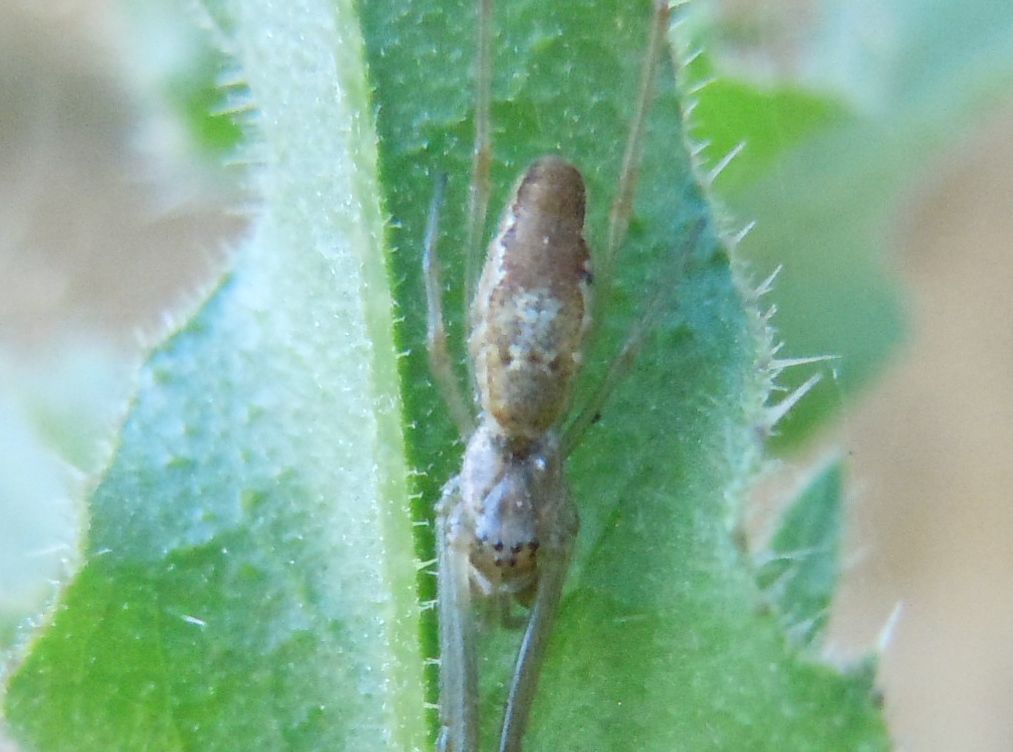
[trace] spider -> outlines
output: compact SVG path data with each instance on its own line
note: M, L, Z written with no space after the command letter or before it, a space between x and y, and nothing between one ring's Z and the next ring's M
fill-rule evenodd
M580 369L583 346L592 327L592 256L584 238L585 184L579 169L557 155L538 158L521 176L489 249L476 290L468 273L470 333L468 347L478 413L474 418L454 374L443 318L439 264L436 255L438 217L445 181L438 183L429 218L423 263L428 305L428 350L430 369L466 445L461 471L446 484L437 507L437 598L440 638L440 752L476 752L478 745L478 687L473 610L476 600L518 601L530 610L508 695L499 745L500 752L519 752L578 529L578 516L564 477L564 463L635 356L651 310L631 334L596 392L564 427L572 382ZM645 54L639 95L626 146L616 195L610 213L606 250L600 265L608 275L629 223L652 83L669 21L669 2L656 0ZM476 129L469 217L469 257L476 257L489 199L492 0L478 0L478 31Z

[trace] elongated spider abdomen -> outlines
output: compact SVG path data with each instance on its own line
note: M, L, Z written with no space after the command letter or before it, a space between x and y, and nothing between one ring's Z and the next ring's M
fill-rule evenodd
M581 363L581 349L590 321L591 259L583 234L585 203L584 181L579 171L560 157L548 156L534 162L522 177L501 222L500 231L490 247L472 309L472 332L469 344L475 368L477 386L483 410L492 417L515 446L535 441L561 419L567 405L571 385Z

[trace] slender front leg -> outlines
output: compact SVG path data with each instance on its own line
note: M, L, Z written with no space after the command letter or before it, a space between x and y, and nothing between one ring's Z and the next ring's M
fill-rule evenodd
M477 666L469 578L470 569L468 541L458 523L461 500L458 484L455 478L447 486L437 509L438 609L440 641L440 710L442 727L437 748L441 752L478 752Z
M482 241L491 190L491 164L492 156L491 133L491 96L493 65L492 48L492 30L493 0L477 0L477 29L475 71L475 109L474 120L475 134L469 204L465 274L465 307L466 319L477 284L481 259Z
M439 233L439 216L447 183L446 174L439 176L431 205L426 229L423 258L423 266L427 303L427 350L430 370L433 376L460 434L462 441L466 441L474 428L471 415L455 374L448 344L442 306L442 287L439 260L437 254L437 241Z
M644 56L639 92L624 152L622 166L615 197L610 211L607 241L604 257L599 263L599 275L611 281L615 272L615 262L616 256L625 239L633 207L633 203L647 123L647 117L653 97L655 76L661 52L665 47L665 37L668 31L670 14L669 0L654 0L654 11L651 22L646 50Z
M539 578L534 601L516 664L505 713L499 748L500 752L520 752L543 663L546 648L560 601L563 586L569 566L575 525L567 524L567 528L560 537L561 544L554 549L545 547L541 552L538 566Z

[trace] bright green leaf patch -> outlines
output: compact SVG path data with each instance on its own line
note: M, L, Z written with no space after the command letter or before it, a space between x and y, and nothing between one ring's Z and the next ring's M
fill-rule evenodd
M7 709L17 735L38 749L429 749L422 659L434 653L434 625L418 616L433 587L415 562L432 558L432 536L422 522L460 459L460 446L426 371L420 249L426 211L438 174L450 175L441 242L456 344L463 338L461 287L473 107L474 3L470 0L359 4L302 0L296 3L237 2L218 9L260 109L257 182L265 205L253 235L208 301L151 355L112 465L93 496L86 563L52 622L9 687ZM771 344L752 295L739 279L684 144L680 95L666 61L650 118L636 208L615 281L600 286L602 318L576 402L587 396L653 299L663 301L638 361L572 459L569 475L583 519L576 560L536 707L527 750L885 750L889 743L868 681L846 676L799 653L768 608L734 533L767 426ZM582 168L590 189L589 240L601 249L639 79L650 3L553 4L522 0L498 8L494 97L494 207L500 207L521 169L542 153L561 153ZM484 640L485 728L493 734L517 635L499 632Z
M193 138L202 149L218 154L227 153L239 144L241 135L239 126L227 116L216 112L225 108L222 93L212 79L219 74L219 70L213 68L206 72L212 80L202 81L195 85L188 81L171 81L168 97L184 114Z
M840 102L823 95L789 86L762 89L755 85L728 78L715 78L701 90L693 119L695 130L709 145L702 153L704 165L711 170L718 169L722 159L741 149L722 171L716 183L723 195L730 195L764 175L782 153L824 128L847 120L849 115ZM695 62L690 69L694 75L698 66Z
M819 641L829 616L829 608L838 581L843 486L842 469L838 462L819 472L785 511L777 530L767 547L758 557L757 579L760 586L782 617L785 630L801 646Z

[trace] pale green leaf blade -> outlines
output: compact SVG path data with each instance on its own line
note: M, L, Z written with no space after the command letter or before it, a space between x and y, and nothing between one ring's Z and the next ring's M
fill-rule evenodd
M28 748L50 750L421 749L425 742L416 578L399 424L391 309L382 253L383 229L375 177L375 149L357 20L350 4L309 1L292 3L246 2L229 5L229 41L260 107L257 182L264 209L232 268L196 313L155 349L141 372L139 387L111 466L92 497L84 565L46 632L8 687L7 714L14 731Z

